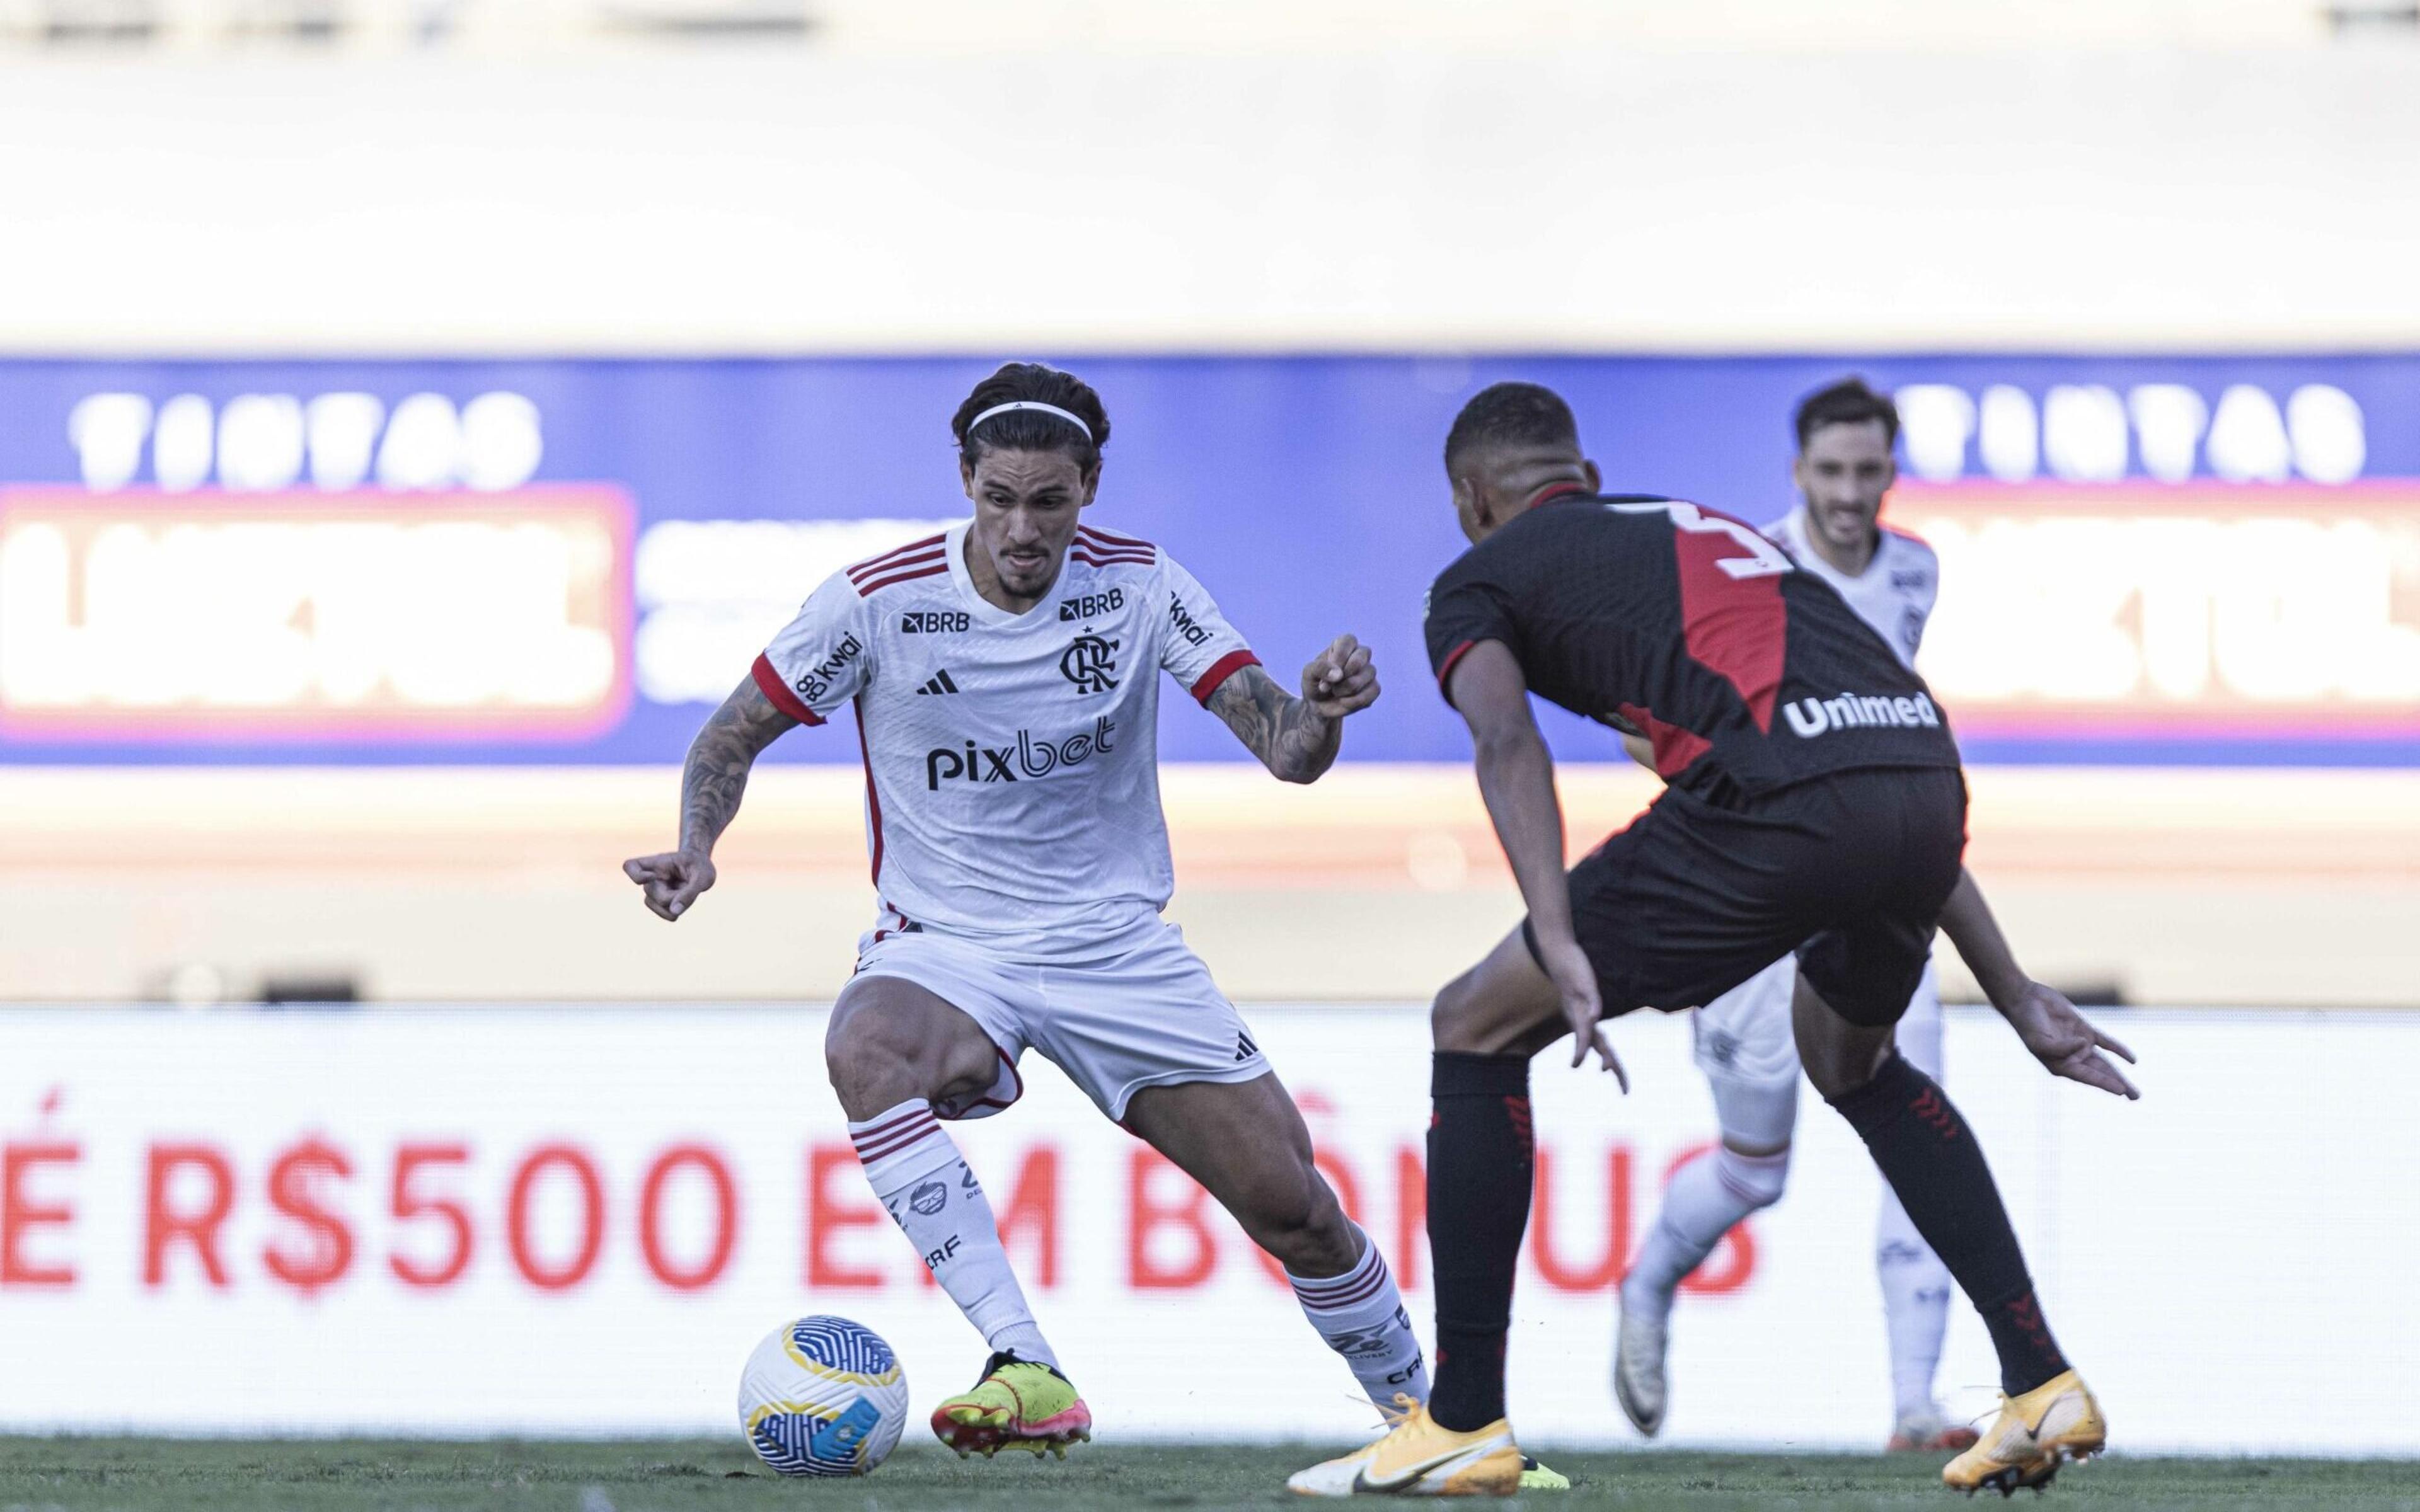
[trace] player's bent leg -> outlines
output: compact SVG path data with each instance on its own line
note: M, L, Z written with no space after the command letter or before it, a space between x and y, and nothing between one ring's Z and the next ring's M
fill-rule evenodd
M962 1456L1011 1447L1057 1451L1090 1436L1090 1413L1063 1375L1010 1266L982 1185L933 1113L935 1103L954 1104L990 1087L1001 1054L982 1026L934 992L897 976L860 976L845 990L827 1034L827 1066L871 1187L942 1288L986 1340L992 1352L975 1387L940 1404L931 1418L936 1435Z
M1441 990L1433 1007L1433 1114L1427 1144L1427 1222L1435 1276L1437 1365L1431 1403L1436 1427L1474 1433L1504 1418L1504 1352L1516 1268L1529 1211L1534 1145L1528 1081L1529 1057L1563 1033L1559 995L1516 930L1477 965Z
M1385 1259L1372 1241L1346 1215L1313 1162L1310 1135L1294 1103L1274 1073L1243 1083L1187 1082L1144 1088L1128 1102L1125 1125L1202 1184L1285 1270L1308 1320L1353 1372L1373 1403L1390 1413L1426 1402L1430 1387L1421 1350Z
M1450 982L1434 999L1431 1015L1433 1046L1436 1051L1480 1055L1519 1055L1525 1060L1568 1032L1562 1022L1559 995L1528 946L1523 930L1511 931L1480 963Z
M854 978L840 995L826 1032L827 1074L849 1119L861 1120L914 1096L935 1103L983 1090L993 1082L1001 1058L996 1044L974 1019L935 992L899 976L869 975Z
M1885 1305L1894 1404L1893 1427L1886 1445L1891 1452L1963 1450L1978 1442L1975 1430L1965 1424L1949 1422L1933 1395L1955 1283L1946 1266L1924 1241L1897 1196L1885 1183L1880 1196L1875 1242L1875 1268ZM1909 1063L1937 1082L1942 1079L1942 1020L1935 965L1928 960L1922 981L1894 1032L1898 1051Z
M1709 1077L1722 1130L1718 1144L1683 1164L1672 1176L1654 1224L1619 1290L1620 1315L1614 1363L1614 1393L1625 1414L1641 1433L1652 1438L1662 1427L1668 1402L1666 1369L1670 1309L1678 1288L1736 1224L1779 1199L1786 1185L1796 1111L1797 1081L1794 1065L1788 1081L1755 1083L1726 1076Z
M1916 1225L1982 1316L1998 1354L2007 1403L1993 1428L1944 1470L1945 1482L1959 1489L2012 1489L2047 1482L2061 1459L2097 1453L2105 1441L2105 1420L2059 1351L2040 1308L2018 1244L1978 1144L1940 1087L1893 1052L1891 1026L1852 1024L1802 978L1792 1011L1800 1054L1810 1081L1858 1134Z
M1404 1494L1512 1494L1520 1489L1525 1462L1504 1413L1504 1353L1514 1273L1528 1214L1534 1151L1527 1085L1528 1057L1561 1033L1559 998L1517 930L1439 994L1433 1007L1433 1117L1428 1141L1427 1222L1436 1276L1437 1372L1428 1406L1405 1412L1374 1444L1295 1474L1288 1487L1306 1495Z

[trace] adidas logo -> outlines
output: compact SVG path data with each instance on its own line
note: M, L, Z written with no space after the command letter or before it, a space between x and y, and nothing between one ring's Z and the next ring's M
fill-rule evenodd
M954 694L960 691L947 671L942 669L924 684L916 689L918 695L926 695Z
M1238 1046L1234 1058L1237 1063L1246 1061L1259 1054L1257 1047L1246 1033L1239 1032Z

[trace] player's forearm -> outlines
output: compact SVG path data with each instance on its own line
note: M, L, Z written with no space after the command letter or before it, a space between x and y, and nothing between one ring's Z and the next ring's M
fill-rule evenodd
M1550 753L1533 726L1478 739L1475 749L1476 772L1483 799L1529 914L1532 928L1542 939L1559 940L1573 937L1569 888L1564 866L1563 829Z
M717 709L692 741L683 766L679 850L709 856L716 841L738 811L754 759L784 730L796 723L771 706L752 683L744 683Z
M1318 714L1307 701L1290 696L1257 667L1248 667L1232 676L1212 696L1210 707L1273 775L1287 782L1309 783L1325 774L1341 749L1342 720Z
M1278 736L1265 762L1272 773L1287 782L1308 783L1315 780L1331 766L1341 751L1342 721L1319 714L1304 700L1290 698L1281 717Z
M1962 869L1960 880L1944 908L1939 922L1990 1001L2001 1008L2017 999L2031 981L2014 959L2013 953L1971 873Z
M702 733L689 751L683 769L679 849L693 854L710 856L715 842L736 815L741 804L753 754L736 754L726 743L710 739L711 730Z

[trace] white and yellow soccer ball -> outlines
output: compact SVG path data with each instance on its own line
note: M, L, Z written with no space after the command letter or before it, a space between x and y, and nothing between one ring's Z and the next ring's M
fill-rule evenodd
M744 1367L738 1392L738 1415L752 1449L777 1473L797 1476L851 1476L870 1473L887 1458L900 1441L908 1415L908 1387L892 1350L879 1335L850 1319L814 1315L780 1326L754 1350Z

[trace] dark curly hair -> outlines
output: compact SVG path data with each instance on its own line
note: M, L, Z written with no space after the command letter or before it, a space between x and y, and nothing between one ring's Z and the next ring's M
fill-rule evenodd
M1038 363L1010 362L977 385L955 412L951 424L963 464L971 469L987 450L1066 453L1087 475L1097 468L1111 427L1098 394L1087 384L1071 374ZM1087 431L1081 435L1065 420L1040 410L1018 410L991 418L970 436L970 427L976 417L996 407L1018 401L1044 403L1072 413L1084 423Z
M1895 444L1900 429L1900 417L1892 400L1870 388L1861 377L1851 376L1835 382L1804 397L1795 412L1792 423L1799 448L1803 452L1816 430L1830 424L1878 422L1884 426L1886 444Z

